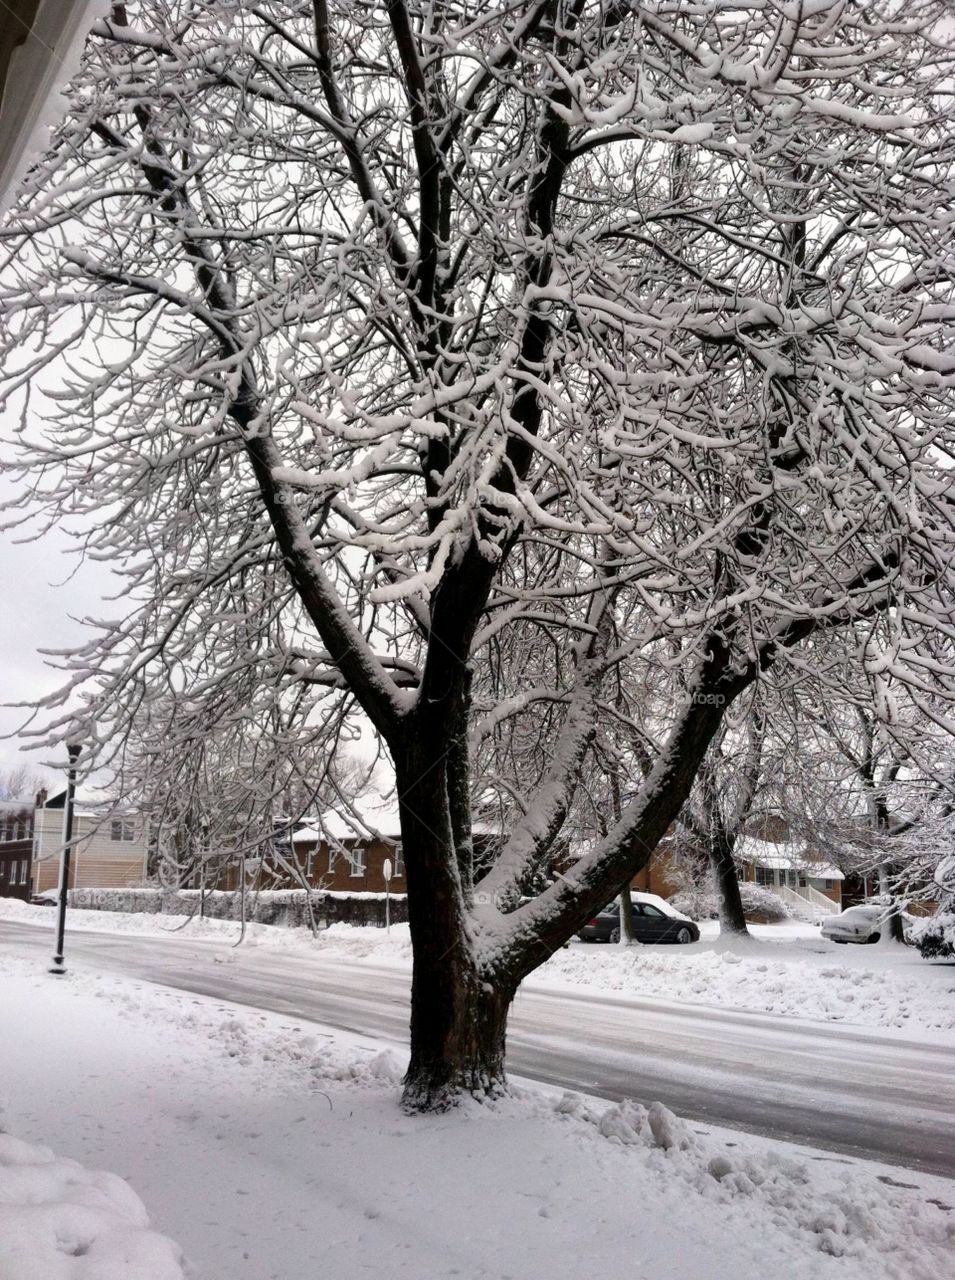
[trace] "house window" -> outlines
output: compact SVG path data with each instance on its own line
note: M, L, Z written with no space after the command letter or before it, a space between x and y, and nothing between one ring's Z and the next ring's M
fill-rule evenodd
M824 890L832 890L834 887L834 879L828 878L823 880Z
M134 826L133 820L129 818L112 819L111 826L110 837L111 841L120 842L130 842L135 839Z
M355 844L349 851L350 873L351 877L363 877L366 873L366 851L365 847L359 844Z
M20 861L20 867L19 884L24 885L27 881L27 873L29 864L29 860L25 859Z
M335 869L335 865L337 854L336 849L329 844L328 855L328 869L329 873L333 873Z
M758 865L755 868L755 879L757 884L764 886L772 883L772 877L765 867Z
M404 866L402 845L399 843L394 847L393 862L393 877L404 877Z

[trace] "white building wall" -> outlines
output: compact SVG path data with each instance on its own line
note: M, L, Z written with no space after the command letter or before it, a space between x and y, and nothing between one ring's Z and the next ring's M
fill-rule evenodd
M146 845L140 821L135 820L135 839L129 842L111 839L111 819L77 812L74 817L74 840L71 861L70 887L79 888L109 887L125 887L142 883L146 873ZM63 839L64 810L60 809L38 809L35 815L33 892L42 892L57 887Z

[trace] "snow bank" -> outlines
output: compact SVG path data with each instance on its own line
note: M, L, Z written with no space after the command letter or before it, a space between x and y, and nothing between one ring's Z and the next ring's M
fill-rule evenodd
M4 1280L184 1280L186 1272L180 1248L167 1238L149 1229L149 1220L142 1202L125 1181L112 1173L89 1171L75 1161L56 1157L52 1152L0 1131L0 1277Z
M610 1108L574 1093L566 1093L554 1103L555 1114L584 1121L610 1142L635 1149L633 1155L646 1171L684 1186L691 1201L696 1198L750 1214L754 1235L765 1229L784 1231L803 1248L838 1259L857 1259L871 1275L897 1280L937 1280L955 1251L955 1218L950 1204L910 1196L913 1186L886 1174L873 1177L870 1171L852 1168L848 1160L822 1160L795 1156L786 1150L716 1142L699 1134L657 1101L648 1107L627 1100Z
M765 887L749 882L744 882L739 885L742 905L747 918L757 917L761 920L772 922L791 918L792 913L781 897ZM718 920L720 913L720 901L717 893L710 889L690 889L676 894L671 903L694 920Z
M681 948L574 947L557 952L534 976L534 981L550 986L567 984L662 999L867 1026L955 1032L955 1004L950 973L926 963L913 948L892 948L892 955L875 955L877 948L839 947L814 938L786 944L754 941L737 949L720 949L703 943Z
M919 920L911 927L910 936L924 958L949 958L955 955L955 910L939 911L936 915Z
M384 928L332 922L313 934L309 927L290 927L249 921L246 926L244 946L308 951L323 950L359 957L411 959L409 925L400 922L392 923L389 934ZM234 944L240 936L240 923L234 920L159 912L128 912L70 907L67 916L67 931L90 932L156 937L173 936ZM29 904L17 899L0 897L0 919L54 928L55 912L51 907Z

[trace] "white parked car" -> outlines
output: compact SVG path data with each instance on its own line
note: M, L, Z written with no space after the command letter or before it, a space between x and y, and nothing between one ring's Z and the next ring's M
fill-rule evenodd
M846 909L838 915L829 918L821 925L821 933L824 938L839 943L875 943L879 941L886 908L878 905L857 905Z

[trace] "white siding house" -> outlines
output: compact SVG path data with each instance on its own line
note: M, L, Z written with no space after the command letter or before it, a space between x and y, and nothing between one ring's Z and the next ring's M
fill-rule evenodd
M136 815L119 813L80 804L75 807L70 880L70 888L124 888L143 884L146 873L147 844L142 822ZM38 893L57 888L64 831L64 798L61 794L35 810L34 825L33 892Z

